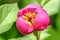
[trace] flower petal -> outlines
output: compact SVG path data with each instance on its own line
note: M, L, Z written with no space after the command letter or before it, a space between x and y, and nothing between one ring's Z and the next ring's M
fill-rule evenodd
M38 11L39 19L40 19L40 23L44 25L44 26L48 26L50 22L50 18L47 12L43 9L40 10L42 11Z
M22 11L24 10L22 9L18 11L17 17L19 17L23 15Z
M25 7L26 8L34 8L41 9L41 7L35 4L30 4Z
M33 27L32 27L25 22L24 19L23 20L20 16L19 18L17 18L16 22L16 26L19 32L23 34L32 33L30 32L34 31Z
M42 9L41 10L37 10L38 12L38 14L36 16L33 24L36 30L42 30L46 28L49 24L50 23L50 19L49 16L48 16L46 11Z
M40 26L39 28L38 26L38 30L42 31L43 30L47 27L43 26Z
M35 9L41 9L41 7L35 4L30 4L28 5L24 8L18 11L18 17L22 16L25 12L32 11L33 13Z

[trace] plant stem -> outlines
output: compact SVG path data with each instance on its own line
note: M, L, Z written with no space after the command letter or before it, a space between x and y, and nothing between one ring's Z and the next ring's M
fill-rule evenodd
M40 40L40 31L38 31L38 33L37 40Z

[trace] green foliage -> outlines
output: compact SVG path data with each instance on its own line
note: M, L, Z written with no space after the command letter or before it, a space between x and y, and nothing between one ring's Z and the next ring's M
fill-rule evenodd
M50 1L52 0L43 0L44 2L43 6Z
M52 0L48 2L44 7L44 8L48 13L50 16L56 14L58 12L59 8L59 0Z
M52 27L48 32L50 35L49 37L44 40L60 40L60 32L58 32L58 31L53 29Z
M40 4L35 0L18 0L18 5L20 9L24 7L29 4L33 4L31 3L35 4L39 4L38 5Z
M10 4L15 3L18 1L16 0L0 0L0 5L6 4Z
M16 28L15 23L11 26L13 27L8 31L4 33L0 34L5 38L8 39L12 38L16 38L18 35L19 34Z
M16 3L14 4L9 4L1 5L0 8L1 12L0 10L0 17L1 15L0 20L0 34L5 32L9 30L12 26L13 23L15 22L17 14L18 8Z
M7 40L36 40L36 38L34 34L32 33L27 35L26 35L23 37L21 37L9 39Z
M5 38L4 38L1 36L0 35L0 40L5 40Z
M48 28L43 31L41 31L40 36L40 40L43 40L47 38L48 37L50 37L50 35L51 34L47 33L50 29L51 28ZM50 27L50 26L49 25L49 27Z
M56 26L58 31L60 31L60 11L56 19Z

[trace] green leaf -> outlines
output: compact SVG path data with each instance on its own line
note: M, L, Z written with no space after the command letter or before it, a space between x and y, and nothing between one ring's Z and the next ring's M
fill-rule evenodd
M55 30L52 28L47 32L51 35L49 37L44 40L60 40L60 33L56 30Z
M0 0L0 5L4 4L8 4L15 3L18 1L16 0Z
M18 0L18 4L20 9L24 7L29 4L35 4L39 5L39 3L35 0Z
M56 23L55 21L57 29L60 33L60 13L59 11L57 18L56 19Z
M15 22L17 16L18 6L17 8L17 3L13 3L15 4L5 4L0 6L0 34L1 34L7 31L11 28L13 23Z
M5 38L1 36L0 35L0 40L5 40Z
M41 6L42 6L43 0L36 0L37 3Z
M23 37L13 38L8 40L36 40L36 38L34 34L32 33L27 35L26 35Z
M58 12L59 6L59 0L52 0L48 2L43 8L47 11L50 16L56 14Z
M40 40L43 40L49 37L50 35L50 34L46 32L48 32L50 28L47 28L49 29L45 29L44 31L41 31L40 36Z
M17 37L19 33L18 32L16 28L15 23L11 26L13 27L8 31L1 34L4 38L8 39Z
M42 0L44 1L43 6L49 2L51 0Z

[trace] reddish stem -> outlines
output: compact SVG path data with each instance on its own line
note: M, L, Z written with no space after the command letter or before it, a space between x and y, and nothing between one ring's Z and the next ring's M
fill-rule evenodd
M38 33L37 40L40 40L40 31L38 31Z

